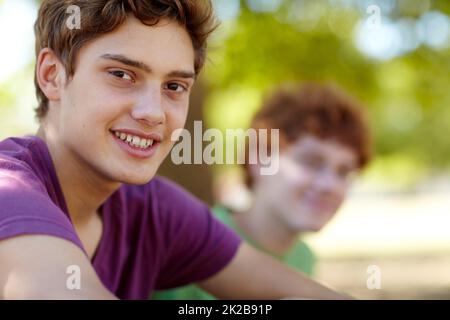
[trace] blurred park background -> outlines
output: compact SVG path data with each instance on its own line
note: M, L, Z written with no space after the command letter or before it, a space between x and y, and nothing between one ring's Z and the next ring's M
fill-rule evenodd
M290 82L315 81L336 83L365 104L375 138L375 159L354 186L347 201L335 219L320 233L305 236L319 258L316 278L335 288L349 293L359 298L376 299L450 299L450 19L450 0L437 0L213 0L222 23L210 42L209 60L192 96L191 111L186 127L191 129L193 120L204 120L207 126L224 130L228 128L246 128L266 93L279 84ZM0 139L15 135L34 133L37 128L33 113L36 103L33 84L34 54L34 36L32 31L39 0L0 0ZM168 161L163 165L162 173L178 181L199 197L211 204L219 201L238 206L249 200L241 184L241 172L234 166L173 165ZM378 265L381 271L381 289L369 290L366 285L369 265Z

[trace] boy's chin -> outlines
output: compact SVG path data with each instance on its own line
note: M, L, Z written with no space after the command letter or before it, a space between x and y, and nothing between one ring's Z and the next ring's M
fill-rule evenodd
M124 184L135 185L141 185L146 184L152 180L155 176L156 174L156 170L152 170L151 172L147 172L143 173L141 172L135 173L137 172L127 173L120 176L116 176L115 179L117 181Z
M151 178L145 179L134 179L130 180L122 181L122 183L130 185L143 185L148 183L152 180L154 176L149 177Z
M293 221L290 226L292 231L294 232L303 233L307 233L311 232L314 233L320 231L323 227L324 226L320 223L311 221L310 222L302 221L301 222L297 221Z

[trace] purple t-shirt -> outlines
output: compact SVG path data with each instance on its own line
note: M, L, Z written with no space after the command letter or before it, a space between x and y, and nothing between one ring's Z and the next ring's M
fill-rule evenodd
M122 299L147 299L154 289L167 289L203 280L215 274L227 265L235 254L241 240L234 232L214 218L207 206L169 180L160 177L156 177L144 185L122 185L102 206L103 234L91 263L105 286L118 297ZM40 234L49 235L69 240L78 246L86 253L71 221L48 148L43 140L35 136L27 136L18 138L9 138L0 142L0 240L26 234Z

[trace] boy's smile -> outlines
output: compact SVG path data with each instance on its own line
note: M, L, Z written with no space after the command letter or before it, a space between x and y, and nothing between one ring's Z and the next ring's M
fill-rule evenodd
M152 156L156 151L156 149L161 142L162 139L160 135L152 133L147 134L140 131L135 130L131 129L113 129L115 130L110 130L114 138L117 142L120 147L131 156L144 159Z

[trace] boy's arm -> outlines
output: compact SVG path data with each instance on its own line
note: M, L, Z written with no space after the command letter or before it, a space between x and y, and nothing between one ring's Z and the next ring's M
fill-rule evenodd
M0 298L5 299L116 299L116 297L105 288L97 276L89 260L80 248L66 240L50 236L36 235L24 235L0 241ZM76 273L66 273L70 265L79 266L81 289L70 290L67 286L67 280Z
M275 259L255 249L246 243L242 243L236 255L233 259L225 268L215 275L198 284L205 290L222 299L278 299L291 298L324 299L348 299L349 297L339 294L321 285L302 274L289 267L284 265Z

